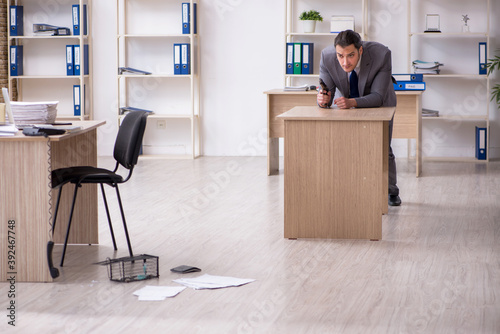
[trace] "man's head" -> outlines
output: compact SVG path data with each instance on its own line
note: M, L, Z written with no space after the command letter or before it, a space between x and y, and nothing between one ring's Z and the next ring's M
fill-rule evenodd
M363 52L362 42L361 38L359 34L351 30L346 30L339 33L335 39L334 44L336 50L337 58L340 64L345 72L351 72L356 67Z

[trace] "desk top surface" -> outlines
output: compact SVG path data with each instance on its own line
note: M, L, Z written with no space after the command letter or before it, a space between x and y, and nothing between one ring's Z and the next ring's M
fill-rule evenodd
M323 120L340 121L390 121L394 115L395 107L365 108L342 109L334 108L328 109L315 106L297 106L282 114L276 117L286 120L306 120L319 121Z
M106 121L93 120L91 121L73 121L71 126L81 126L82 128L81 130L69 132L62 135L54 135L49 137L39 136L27 136L22 133L22 131L18 131L14 136L0 136L0 141L47 141L47 138L52 141L59 141L85 133L105 124Z

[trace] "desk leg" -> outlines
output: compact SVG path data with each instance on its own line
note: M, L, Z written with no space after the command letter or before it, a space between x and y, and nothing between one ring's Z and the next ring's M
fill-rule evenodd
M421 95L419 95L416 100L417 120L417 128L416 151L416 177L419 177L421 173L422 169L422 151L421 153L422 147L422 112Z
M275 175L279 174L279 138L268 138L268 175Z

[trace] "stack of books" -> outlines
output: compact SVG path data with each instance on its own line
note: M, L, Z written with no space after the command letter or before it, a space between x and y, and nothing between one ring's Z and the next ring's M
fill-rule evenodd
M414 73L425 74L439 74L440 72L440 66L443 66L444 64L437 62L427 62L419 60L414 60L412 63L414 71Z

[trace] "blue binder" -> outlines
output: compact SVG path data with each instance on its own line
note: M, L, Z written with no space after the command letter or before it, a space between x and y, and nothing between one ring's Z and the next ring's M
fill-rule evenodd
M399 81L395 84L393 84L395 92L396 91L402 91L409 90L413 91L422 90L422 91L426 89L426 83L424 82L410 81Z
M192 25L191 22L191 18L190 3L182 3L182 33L185 34L190 34L191 30L190 31L191 26L194 26L193 33L196 34L197 32L197 4L193 2L193 19L194 21Z
M188 75L190 74L190 44L184 43L182 44L181 45L181 74Z
M314 43L302 43L302 73L300 74L313 74L313 59L314 47Z
M82 112L82 107L84 104L83 102L82 104L81 98L80 85L73 85L73 98L74 112L74 116L81 116Z
M392 75L397 82L404 81L412 81L423 82L423 74L411 73L409 74L394 74Z
M74 75L80 75L82 72L82 66L83 68L83 72L84 76L89 74L88 58L88 46L86 43L84 46L84 52L82 53L80 49L80 45L74 45L73 50L73 58L74 60L73 65L74 71Z
M286 43L286 74L293 74L293 57L294 53L293 52L294 48L293 45L295 43Z
M487 43L485 42L480 42L479 45L479 74L482 75L486 75L487 73L487 66L486 68L487 62Z
M80 22L80 5L76 4L72 6L73 22L73 35L80 35L83 29L83 35L87 35L87 5L83 4L83 12L82 14L83 18L83 22Z
M19 76L23 75L23 46L21 45L14 45L10 47L10 75L13 76Z
M22 36L24 35L23 12L23 6L10 6L10 35L13 36Z
M487 131L486 127L477 127L476 125L476 150L475 157L479 160L486 160L487 150Z
M72 45L66 45L66 63L67 75L69 76L73 76L74 74L74 46Z
M174 75L180 75L181 73L181 44L177 43L174 43L173 48L173 55L174 71Z

